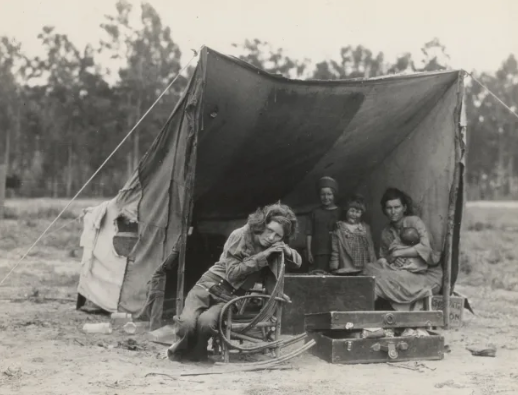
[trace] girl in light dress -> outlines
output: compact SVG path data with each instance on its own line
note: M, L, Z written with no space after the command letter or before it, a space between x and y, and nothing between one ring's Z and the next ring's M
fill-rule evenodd
M337 222L335 231L332 234L330 269L333 274L344 275L357 275L362 273L365 266L370 262L376 261L376 256L370 227L362 219L366 211L366 207L362 196L357 194L349 199L343 209L343 219Z

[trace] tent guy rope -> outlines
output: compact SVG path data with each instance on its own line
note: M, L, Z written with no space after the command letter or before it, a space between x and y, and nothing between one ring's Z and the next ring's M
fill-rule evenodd
M22 256L13 266L0 283L0 287L12 273L15 269L27 256L37 244L47 233L50 229L70 206L72 203L82 192L97 175L106 164L131 135L171 87L176 81L183 71L185 71L192 61L194 59L198 56L198 51L193 50L194 54L184 67L180 71L176 76L166 87L150 107L121 141L93 174L73 197L44 231L34 242Z
M472 79L482 87L492 96L501 104L513 115L518 119L518 114L509 106L494 93L485 85L473 76L473 74L466 71L465 71Z

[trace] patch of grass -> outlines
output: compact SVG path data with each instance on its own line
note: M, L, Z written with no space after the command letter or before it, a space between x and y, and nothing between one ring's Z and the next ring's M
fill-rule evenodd
M7 199L5 206L5 219L49 219L53 220L70 201L63 199L40 198L42 199ZM85 208L95 206L101 203L104 200L92 199L75 200L60 218L65 219L72 219L78 217Z
M15 259L24 254L31 245L45 230L64 208L68 204L68 200L44 198L46 199L8 199L6 203L4 220L0 221L0 251L8 252L7 258ZM37 257L49 259L79 259L80 253L79 241L83 228L82 219L73 220L80 216L85 208L101 204L102 200L84 199L74 201L44 237L29 254L30 257Z
M509 291L518 291L518 275L516 258L518 254L518 247L516 243L518 226L518 208L478 207L467 208L461 236L461 250L459 283L480 287L487 287L493 290L503 289Z
M518 208L506 207L468 207L465 211L463 222L463 227L465 231L472 231L479 232L487 230L499 229L514 232L518 232Z
M488 230L492 230L493 228L493 224L489 223L477 222L473 223L468 225L468 231L475 231L477 232L482 231L488 229Z
M61 287L66 288L73 288L78 285L79 278L79 274L77 270L77 266L69 267L68 270L63 270L63 268L53 263L45 263L40 261L38 262L32 262L19 267L12 275L9 280L9 284L18 288L31 287L41 288L42 287L57 288ZM6 275L10 268L5 266L0 268L0 276ZM62 263L61 266L66 265Z
M77 258L80 238L83 228L83 224L81 220L63 220L59 219L49 231L32 250L29 254L30 257L37 257L49 259L60 259L70 257ZM6 220L0 221L0 249L3 253L4 258L16 259L27 251L30 246L34 243L50 224L53 221L49 219L26 219L24 220Z

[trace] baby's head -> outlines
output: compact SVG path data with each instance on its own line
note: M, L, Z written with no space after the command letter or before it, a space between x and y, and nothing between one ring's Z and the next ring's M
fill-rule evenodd
M333 206L336 200L338 192L338 183L333 178L329 177L322 177L318 183L318 191L320 199L322 206L327 207Z
M407 245L408 246L413 246L419 243L420 239L420 237L418 231L413 227L405 227L401 229L400 234L400 238L403 244Z

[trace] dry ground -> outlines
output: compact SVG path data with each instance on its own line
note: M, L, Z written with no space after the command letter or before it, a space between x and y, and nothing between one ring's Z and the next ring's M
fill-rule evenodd
M462 270L457 290L469 296L478 316L465 312L464 328L443 332L451 351L443 361L426 361L416 367L413 363L342 366L328 364L306 353L290 363L292 370L189 377L174 380L164 376L145 376L150 372L173 374L207 370L205 366L181 365L160 358L165 348L145 341L141 333L130 337L117 328L112 335L87 335L80 330L85 322L107 322L108 317L75 311L75 288L78 277L80 251L77 246L81 228L81 223L73 223L43 240L0 288L0 394L171 394L322 394L441 394L478 395L518 393L518 276L516 268L518 252L515 241L518 235L518 205L489 207L479 204L467 208L462 244ZM24 251L46 227L63 206L63 202L40 200L12 201L8 202L7 219L0 222L0 281ZM473 357L466 349L469 344L496 344L496 358ZM75 205L56 228L68 224L90 200ZM135 339L138 349L134 351L127 349L128 339Z

